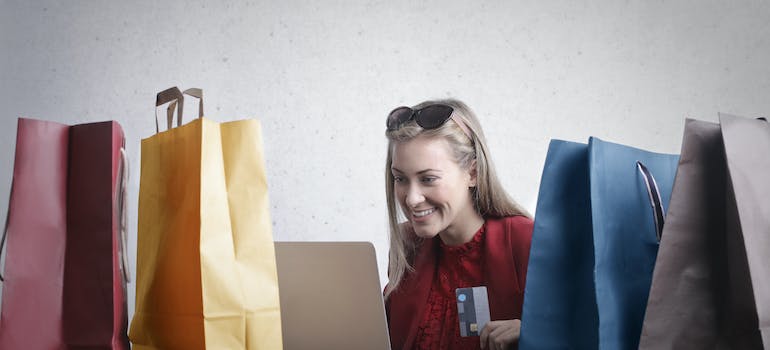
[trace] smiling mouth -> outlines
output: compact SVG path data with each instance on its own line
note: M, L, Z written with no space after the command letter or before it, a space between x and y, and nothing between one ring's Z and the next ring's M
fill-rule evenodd
M435 207L431 209L420 211L413 211L412 213L414 217L419 218L426 216L434 212L435 211Z

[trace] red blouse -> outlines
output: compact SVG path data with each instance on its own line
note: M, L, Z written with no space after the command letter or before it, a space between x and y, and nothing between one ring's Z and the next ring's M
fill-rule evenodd
M439 242L438 259L438 264L427 302L427 309L418 329L415 349L480 349L480 341L478 336L466 337L460 336L455 289L460 288L481 286L483 282L482 266L481 261L483 255L481 251L484 237L484 224L470 241L459 246L447 246L443 242Z
M487 218L481 231L468 244L457 247L443 246L439 237L418 241L413 263L414 270L403 278L398 288L391 292L385 303L392 346L393 350L422 348L426 347L438 349L455 347L477 349L479 345L478 337L461 338L460 342L469 341L468 347L453 341L459 334L459 325L456 318L456 304L453 299L455 287L487 286L491 320L521 319L526 274L533 223L531 219L523 216L513 216L500 218Z

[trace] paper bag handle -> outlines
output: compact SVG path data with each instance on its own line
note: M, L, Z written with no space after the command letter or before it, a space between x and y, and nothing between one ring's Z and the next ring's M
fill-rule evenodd
M180 90L176 87L172 87L158 93L156 97L155 113L156 129L157 134L159 131L159 127L157 107L167 103L170 103L167 113L167 129L172 129L173 113L174 106L177 110L177 127L181 126L182 122L183 110L184 103L183 102L184 97Z
M653 215L655 224L657 241L660 242L662 235L665 214L659 189L656 180L644 164L639 161L636 162L637 167L643 178L646 186L649 200L653 211Z
M184 90L183 94L185 94L196 98L199 100L198 113L198 118L203 118L204 113L203 110L203 94L202 89L198 88L191 88ZM171 108L170 105L169 108Z
M118 251L122 276L126 283L131 282L131 278L130 267L128 262L127 241L128 222L127 217L127 185L129 173L129 165L126 153L125 148L121 147L120 152L120 161L118 169L118 180L116 185L115 204L115 218L118 223Z
M5 252L5 245L6 241L10 215L10 195L13 189L13 179L12 181L11 188L9 191L9 195L8 206L4 228L2 235L2 238L0 238L0 261L2 261L2 258ZM0 282L4 282L4 270L5 264L0 270Z

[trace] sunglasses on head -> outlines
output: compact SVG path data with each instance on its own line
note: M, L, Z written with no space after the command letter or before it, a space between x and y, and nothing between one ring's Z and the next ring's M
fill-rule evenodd
M386 121L387 131L393 131L399 129L405 123L414 119L418 125L424 129L435 129L441 126L451 119L459 126L469 139L472 139L469 130L463 121L459 118L453 116L454 109L450 106L442 104L432 104L416 110L406 106L398 107L389 113Z

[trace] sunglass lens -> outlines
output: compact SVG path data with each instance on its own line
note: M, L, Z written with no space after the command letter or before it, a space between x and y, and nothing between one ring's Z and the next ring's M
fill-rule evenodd
M420 110L419 114L416 118L419 125L426 129L434 129L442 125L450 118L453 108L449 106L436 104L428 106Z
M398 107L389 114L387 119L386 124L388 130L395 130L399 128L401 124L409 120L413 112L411 108L407 107Z

